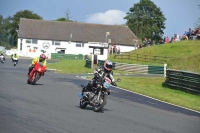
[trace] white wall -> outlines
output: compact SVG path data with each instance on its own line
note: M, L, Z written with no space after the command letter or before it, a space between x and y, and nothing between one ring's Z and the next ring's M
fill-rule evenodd
M60 45L52 45L52 41L50 40L38 40L38 42L39 43L35 44L26 43L26 39L23 39L22 42L22 51L20 51L20 46L21 40L19 37L18 42L18 54L19 52L21 56L22 55L29 57L34 57L40 55L42 53L41 50L45 50L46 52L45 54L50 58L51 53L58 53L56 52L63 48L65 48L65 54L76 54L91 55L89 54L93 53L93 48L89 48L89 46L102 46L102 43L84 43L84 47L76 47L77 42L72 42L60 41ZM117 45L117 48L120 47L121 52L128 52L132 50L135 50L135 47L133 46L127 46ZM107 59L108 49L104 49L104 55L101 55L97 57L102 60L103 60ZM46 43L50 44L48 49L43 48L43 44ZM29 49L32 49L32 51L34 47L38 47L37 48L36 52L29 52ZM29 46L31 47L26 47ZM60 49L56 49L57 48L58 48Z

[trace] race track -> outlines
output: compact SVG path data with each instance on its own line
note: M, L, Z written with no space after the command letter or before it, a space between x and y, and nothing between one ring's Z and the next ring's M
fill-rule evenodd
M30 85L26 83L28 69L31 59L20 59L18 65L14 67L12 64L10 59L6 59L5 63L0 65L0 133L199 133L200 129L200 113L165 103L143 96L117 88L111 88L113 91L108 98L108 103L101 112L97 113L92 111L91 107L88 106L86 109L79 109L79 97L75 94L81 90L80 84L85 84L89 81L78 77L78 74L74 75L60 74L53 72L55 71L48 70L40 80L36 82L36 85Z

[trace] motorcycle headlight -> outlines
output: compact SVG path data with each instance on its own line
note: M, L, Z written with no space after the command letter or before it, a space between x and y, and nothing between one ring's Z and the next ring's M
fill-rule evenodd
M41 68L38 68L38 71L41 71Z
M104 88L108 89L110 87L110 83L106 82L103 83Z

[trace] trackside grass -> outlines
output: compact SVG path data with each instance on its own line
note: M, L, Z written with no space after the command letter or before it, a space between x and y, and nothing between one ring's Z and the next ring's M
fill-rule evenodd
M117 83L118 87L122 88L141 94L148 96L167 102L177 105L195 110L200 112L200 95L194 94L184 91L169 88L164 86L165 78L155 77L144 77L122 76L114 76L115 79L119 78L123 81ZM176 58L167 62L168 69L184 70L189 71L200 73L200 41L182 41L180 42L172 43L152 46L141 49L136 50L131 52L136 52L142 54L154 55L161 56L171 56ZM85 67L85 60L60 60L59 62L48 64L48 68L52 69L56 69L57 72L70 74L74 74L93 73L94 69L88 68ZM125 63L136 64L159 65L155 63L153 63L125 60L120 60L116 59L112 56L108 57L114 62L120 62ZM114 74L119 73L123 74L127 72L114 70ZM93 77L89 77L90 80Z
M85 60L61 60L57 62L56 63L48 64L48 68L52 69L56 69L57 72L60 73L77 74L88 73L93 73L94 70L90 68L85 67Z
M192 109L198 111L200 111L200 96L198 95L191 94L183 91L172 89L169 88L164 86L165 78L146 77L133 77L115 76L115 79L120 78L121 80L121 82L117 82L117 85L122 88L124 88L128 90L154 98L170 103L184 107Z

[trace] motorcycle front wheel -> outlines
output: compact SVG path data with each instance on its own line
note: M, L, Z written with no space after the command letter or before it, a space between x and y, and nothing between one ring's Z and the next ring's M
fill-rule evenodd
M104 106L107 102L107 95L103 95L100 97L100 101L96 102L93 108L94 113L95 112L97 112L101 111Z
M86 100L80 99L80 108L83 109L88 105L85 101Z
M34 76L36 77L33 77L33 79L31 83L31 85L34 85L36 82L39 76L39 73L36 73Z

